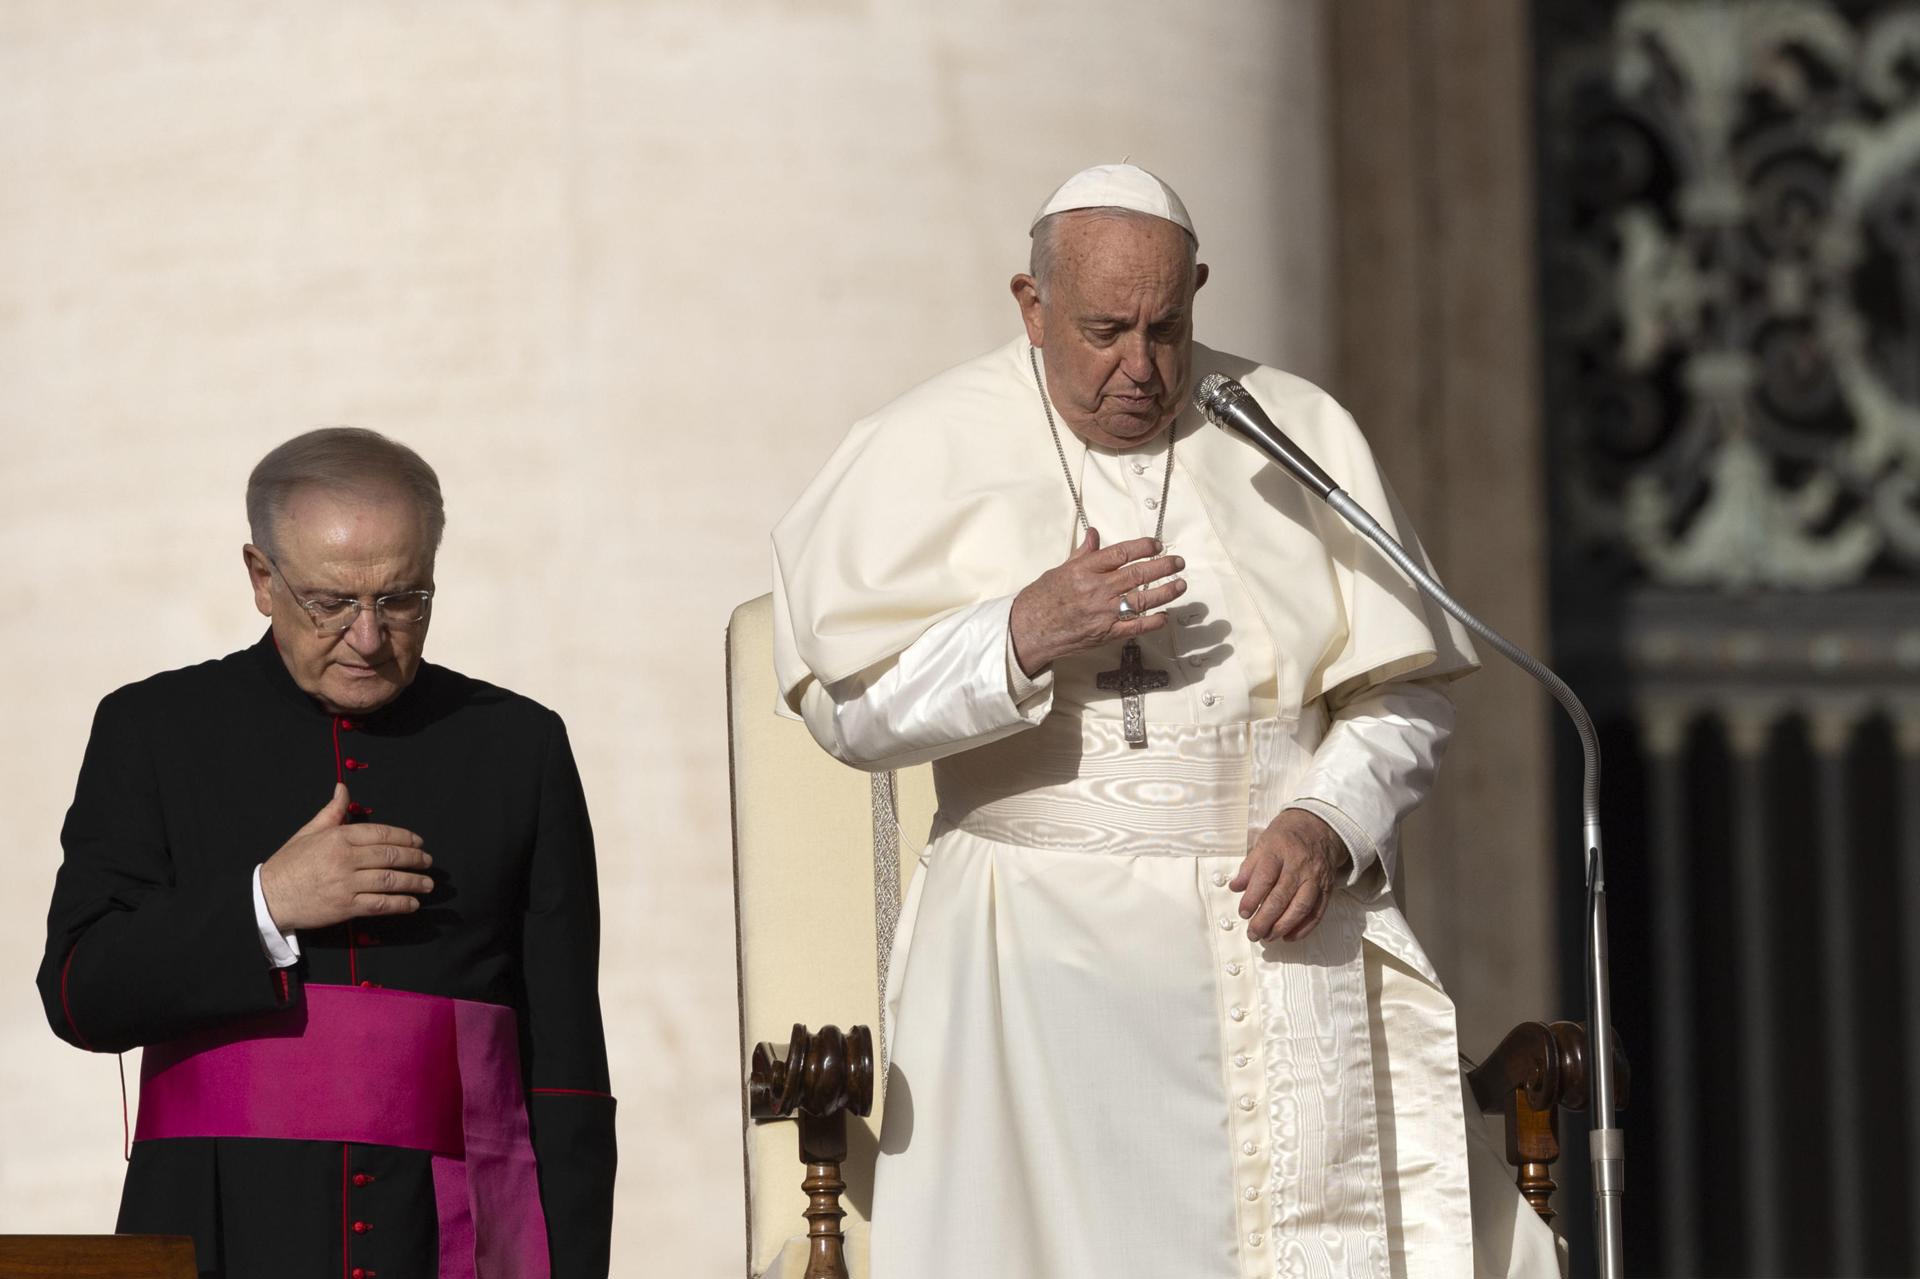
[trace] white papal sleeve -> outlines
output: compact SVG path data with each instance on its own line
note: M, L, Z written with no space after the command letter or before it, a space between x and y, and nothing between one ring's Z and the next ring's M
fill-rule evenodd
M1028 678L1014 659L1010 628L1011 595L983 602L935 624L896 657L831 685L809 682L802 695L801 713L812 735L830 753L847 764L873 771L906 767L991 742L1039 723L1052 708L1052 670Z
M276 968L290 967L300 959L300 950L297 935L280 929L267 907L261 882L261 866L256 865L252 875L252 893L257 929L264 953Z
M1367 898L1378 896L1389 884L1396 860L1398 825L1428 794L1454 723L1454 708L1443 681L1392 682L1365 688L1335 706L1330 726L1289 807L1307 810L1328 823L1345 842L1353 861L1347 883Z

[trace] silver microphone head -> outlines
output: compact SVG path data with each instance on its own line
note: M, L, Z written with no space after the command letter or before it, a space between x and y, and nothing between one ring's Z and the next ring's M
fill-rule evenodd
M1215 372L1204 376L1193 390L1193 405L1214 425L1239 433L1271 457L1311 490L1324 499L1338 487L1330 476L1282 430L1270 420L1259 404L1239 382L1221 373Z
M1214 372L1204 376L1196 386L1192 395L1192 403L1207 419L1216 425L1225 426L1230 425L1222 417L1222 411L1230 405L1247 397L1248 393L1238 382L1222 373Z

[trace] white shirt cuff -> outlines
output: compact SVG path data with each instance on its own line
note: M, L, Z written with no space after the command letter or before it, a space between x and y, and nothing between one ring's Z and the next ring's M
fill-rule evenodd
M257 930L265 954L277 969L293 966L301 957L296 933L282 931L274 921L268 909L261 884L261 866L257 865L252 874L252 894Z

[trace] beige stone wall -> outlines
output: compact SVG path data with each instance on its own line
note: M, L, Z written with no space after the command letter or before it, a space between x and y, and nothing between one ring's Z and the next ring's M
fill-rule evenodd
M1026 217L1061 175L1127 153L1174 181L1195 213L1214 271L1202 336L1319 375L1328 362L1321 4L1241 0L1172 13L1152 0L907 5L466 0L411 4L12 2L0 9L0 643L6 685L1 753L0 1232L106 1230L116 1205L121 1134L115 1065L55 1041L30 990L62 819L95 700L120 683L246 645L259 634L238 559L245 471L274 442L316 423L368 424L415 444L441 469L451 514L431 656L539 697L568 718L599 833L607 928L602 988L621 1109L618 1251L630 1260L647 1241L657 1274L737 1274L741 1215L721 635L729 608L766 588L766 531L854 415L1015 331L1003 281L1024 261Z
M1337 342L1331 386L1361 421L1453 592L1514 643L1547 658L1546 497L1537 386L1528 13L1526 0L1454 0L1443 14L1426 0L1346 0L1330 12L1332 179L1336 219ZM1551 726L1559 712L1531 679L1482 644L1483 671L1458 686L1456 735L1432 800L1407 824L1405 909L1457 1003L1463 1052L1484 1057L1518 1021L1585 1017L1561 1000L1552 901L1566 832L1550 831Z

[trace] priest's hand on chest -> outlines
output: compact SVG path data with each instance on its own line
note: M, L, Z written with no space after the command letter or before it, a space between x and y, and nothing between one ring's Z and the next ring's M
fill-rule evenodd
M1165 615L1151 613L1184 593L1186 581L1173 576L1186 566L1182 558L1160 554L1161 546L1154 538L1138 538L1101 548L1098 531L1090 529L1066 561L1040 576L1016 595L1011 608L1010 625L1015 655L1026 675L1035 676L1060 657L1109 645L1165 626ZM1129 614L1119 608L1125 598Z
M1295 942L1307 936L1319 922L1351 856L1339 835L1319 817L1300 809L1284 809L1259 836L1229 887L1242 893L1240 915L1248 920L1247 933L1253 940L1280 939Z
M325 927L358 917L409 913L420 908L419 894L431 893L435 882L424 873L432 862L419 835L398 827L375 823L347 824L349 802L347 788L338 784L331 800L261 866L261 890L275 925L286 931Z

